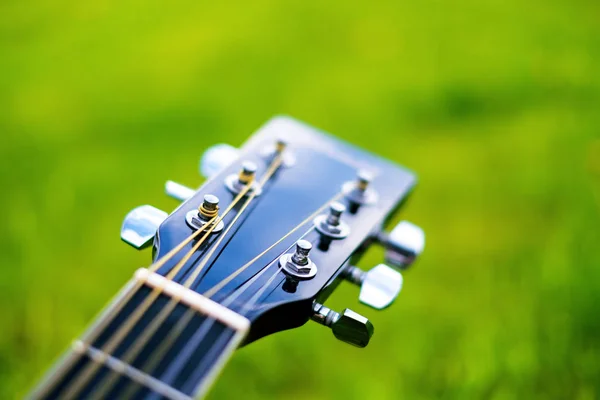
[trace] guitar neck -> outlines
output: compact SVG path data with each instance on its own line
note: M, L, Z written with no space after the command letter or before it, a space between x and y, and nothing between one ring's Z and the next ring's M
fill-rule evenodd
M140 270L133 281L129 283L80 340L75 342L72 347L31 396L35 399L78 398L157 398L186 399L203 395L210 387L223 367L245 336L250 325L247 319L185 287L147 270Z

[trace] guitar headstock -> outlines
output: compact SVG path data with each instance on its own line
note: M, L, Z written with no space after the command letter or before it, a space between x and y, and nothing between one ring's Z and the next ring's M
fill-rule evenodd
M377 309L389 306L401 290L402 277L399 271L409 266L423 249L425 236L419 227L403 221L388 234L383 231L384 224L406 199L416 182L415 176L404 168L355 147L288 117L276 117L267 122L239 150L227 145L218 145L206 151L201 162L201 169L208 179L199 189L191 189L170 181L166 185L166 192L183 203L170 214L148 206L137 207L126 217L121 234L123 240L138 248L152 245L157 273L173 280L247 318L252 323L246 343L274 332L299 326L311 319L331 327L336 337L357 346L366 347L374 328L367 319L347 309L338 313L322 305L343 279L361 286L360 301ZM367 272L353 266L367 248L376 243L386 246L386 261L395 268L381 264Z

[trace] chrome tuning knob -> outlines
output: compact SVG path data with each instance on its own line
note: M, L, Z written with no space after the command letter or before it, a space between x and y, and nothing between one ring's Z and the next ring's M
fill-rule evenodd
M174 199L179 201L184 202L193 196L197 191L193 189L173 181L169 180L165 184L165 193Z
M402 221L394 227L390 233L381 232L377 237L378 241L383 244L386 248L385 258L387 263L397 268L402 269L408 268L423 251L425 244L425 234L421 228L407 221Z
M345 278L351 282L361 287L360 291L359 300L362 303L378 310L383 309L392 304L401 291L403 283L403 278L401 274L393 269L384 264L380 264L368 271L364 271L357 267L353 266L348 266L344 272Z
M347 343L361 348L367 346L374 332L374 328L371 322L365 317L347 308L341 313L336 312L315 301L313 305L313 311L312 320L325 326L330 327L335 337L340 340Z
M205 151L201 158L199 167L201 175L208 179L217 174L238 159L240 150L228 144L218 144L213 146L212 146Z
M168 217L168 213L149 205L144 205L136 208L128 213L123 222L121 229L121 239L135 248L140 249L144 248L153 242L154 237L161 223Z

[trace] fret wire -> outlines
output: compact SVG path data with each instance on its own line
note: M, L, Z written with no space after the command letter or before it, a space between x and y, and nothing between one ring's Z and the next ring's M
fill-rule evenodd
M169 336L161 343L159 347L154 353L144 369L144 370L152 372L166 352L190 321L194 314L188 309L186 312L178 322ZM227 307L246 290L250 287L252 283L259 279L262 274L266 272L269 267L283 254L291 249L293 247L293 243L271 261L247 282L249 285L240 288L230 295L222 304ZM210 329L213 322L212 320L205 320L198 329L197 332ZM132 397L134 392L131 388L137 389L131 383L124 396L125 398ZM298 240L303 238L315 228L311 226ZM196 386L200 387L201 383ZM200 343L202 339L200 336ZM301 224L305 223L304 220Z
M152 292L134 312L134 318L129 317L124 324L103 348L105 348L107 353L112 353L143 315L155 301L162 292L162 288L154 288ZM183 267L188 259L191 252L195 252L216 227L223 218L233 207L237 201L239 201L250 187L248 185L234 200L231 204L220 217L215 216L208 221L206 225L210 227L205 234L192 248L184 257L166 276L170 281ZM99 385L105 380L103 379L95 386L98 388L95 392L100 392L97 397L94 392L91 398L100 398L104 393L108 392L116 381L114 373L108 376L109 384L105 384ZM163 311L170 306L172 299L165 309L161 310L161 315L169 315ZM128 362L132 362L128 355L129 349L124 357ZM143 347L135 343L134 349Z
M147 387L155 392L173 400L191 400L192 398L151 376L143 372L127 363L112 356L92 346L86 344L81 341L76 341L73 345L74 351L79 354L88 356L91 360L100 365L105 365L110 369L122 375L126 376L132 380Z
M180 299L176 298L172 298L169 302L151 321L148 327L145 328L142 334L128 350L122 358L131 363L139 354L145 345L179 303ZM102 398L113 386L117 382L118 375L112 374L99 388L93 395L92 400ZM250 196L235 217L220 237L224 238L228 231L239 217L251 200ZM220 244L219 240L212 245L213 250ZM204 256L203 260L211 257L212 251ZM202 263L196 270L200 270L206 265ZM189 288L188 280L183 286ZM189 251L197 251L194 248Z
M136 356L138 355L146 341L149 340L154 331L159 328L161 324L169 313L173 311L175 307L178 303L173 302L169 302L160 312L152 322L149 327L152 330L145 330L139 338L140 342L137 339L122 357L127 362L132 363ZM90 397L91 400L104 398L107 393L109 392L120 377L118 374L112 374L102 380L101 381L102 385L97 386L98 388ZM163 316L164 314L164 318L160 318Z
M164 341L161 342L159 346L150 357L150 359L143 368L146 372L151 373L156 368L158 363L162 360L166 352L170 349L170 345L178 338L179 338L183 331L188 325L195 314L191 310L187 310L167 336ZM132 398L137 388L134 384L129 384L122 396L122 398Z
M102 350L106 353L112 353L128 333L135 324L139 320L150 305L157 299L161 292L161 288L155 288L144 300L139 308L138 308L129 316L125 322L109 340L107 343L102 346ZM93 375L98 371L98 364L88 364L81 372L74 381L70 382L64 395L67 398L72 398L76 396ZM203 237L198 241L203 242L210 234L217 224L212 224ZM176 275L178 271L175 267L166 277L170 279ZM212 221L217 217L213 217L210 221Z
M248 280L249 285L245 285L236 290L221 303L226 307L230 305L267 271L269 267L278 260L280 256L290 250L294 246L291 244L276 257L272 260L256 274ZM206 319L200 326L190 340L192 343L192 348L198 346L204 338L205 334L215 321ZM175 335L169 335L166 341L161 344L158 351L155 354L152 361L152 369L156 366L157 361L161 359L163 354L168 350L173 343ZM194 314L188 310L177 324L174 329L177 333L181 333ZM175 368L174 365L162 375L167 374L167 377L162 379L168 379L169 375L176 376L185 365L185 361L180 368ZM298 240L303 238L315 228L311 226ZM208 376L196 386L201 387L203 382L208 381ZM279 273L280 269L273 275L273 279ZM151 371L151 369L145 368L146 371ZM174 373L169 370L175 369ZM126 392L129 395L133 393ZM187 346L191 346L188 342Z
M103 346L103 350L109 353L113 352L118 345L153 302L157 299L161 292L161 288L155 288L138 309L134 313L134 318L129 317L125 323L109 341L108 343ZM193 248L194 251L207 239L218 224L247 192L251 188L248 184L238 195L226 209L221 216L215 216L208 220L206 226L209 227L207 230L199 229L182 242L186 244L195 237L199 236L201 232L205 232L204 236L198 241ZM97 370L94 366L88 365L76 379L75 384L71 384L66 396L70 394L74 396ZM183 248L182 243L165 255L150 271L155 271L163 265L171 257L176 253L173 250ZM179 262L166 276L168 279L172 279L184 265L187 258L183 263Z
M158 350L155 351L145 370L152 371L172 344L192 318L194 314L188 310L175 326L172 333L166 340L162 342ZM302 226L313 219L326 208L328 204L340 198L343 194L341 191L320 207L312 214L291 230L283 237L270 246L264 251L254 258L235 272L239 274L257 260L296 231ZM231 303L249 287L249 285L241 290L237 290L227 298L223 305L227 306ZM252 279L258 279L278 257L273 260L257 274ZM207 320L201 326L198 330L202 329L204 324L208 324L208 329L212 324L212 320ZM134 392L130 389L126 390L127 397L132 396ZM301 236L301 239L313 229L312 227ZM294 245L292 244L286 249L280 255L288 251ZM210 296L205 293L206 298Z
M127 352L123 358L131 362L137 357L139 353L175 307L179 303L179 299L175 298L170 301L152 321L143 334ZM251 202L256 196L257 191L253 191L248 197L241 208L230 223L225 231L220 235L218 240L212 245L210 250L203 258L198 267L194 268L194 273L186 280L184 286L189 288L200 273L223 239ZM116 382L118 376L111 374L105 384L100 385L96 385L98 388L93 395L93 399L102 398L106 392L107 394ZM282 156L278 155L272 162L260 181L260 186L264 185L282 163ZM180 260L175 269L180 268L186 263L198 249L202 243L199 242ZM244 196L248 193L252 186L251 180L240 193L224 213L224 215ZM213 230L222 218L221 216L220 220L213 224Z
M151 267L152 270L156 270L166 263L166 261L177 252L174 250L179 250L185 246L185 244L189 243L193 238L190 237L181 244L176 248L175 248L164 257L152 266ZM320 212L328 204L325 204L323 208L322 206L316 213ZM263 253L265 253L276 245L281 242L281 240L270 248ZM335 196L331 201L335 200L339 196ZM294 232L290 232L286 237L290 235L290 234ZM312 218L308 217L307 220ZM306 222L304 220L302 224ZM242 272L240 270L238 274ZM234 202L231 206L233 206ZM196 276L197 278L197 273Z
M83 335L81 341L89 343L93 342L108 325L112 320L123 308L138 290L142 287L142 283L132 280L118 293L109 308L101 311L100 316L96 318L96 322ZM59 362L59 366L56 370L51 372L49 377L40 386L33 394L31 398L44 398L55 386L59 382L59 378L65 375L80 357L77 353L69 352L65 357L64 363Z
M189 288L197 278L220 244L227 234L233 227L237 221L243 214L246 209L256 196L257 191L253 191L248 197L234 218L228 225L217 241L213 245L210 250L203 258L190 277L185 281L184 286ZM144 334L143 338L134 344L135 349L129 356L133 359L137 356L145 344L159 327L166 318L171 310L176 306L177 302L173 300L167 305L169 311L159 313L152 322L150 328ZM273 161L259 182L259 186L263 186L282 163L282 156L278 155ZM171 334L170 337L177 337L194 314L188 311L177 324L174 330L177 334ZM151 356L150 363L151 367L145 369L151 371L164 354L168 347L161 344L161 346L154 356ZM131 390L127 389L128 396L132 395ZM246 185L250 188L251 182ZM156 355L160 353L160 357Z
M108 353L113 352L118 345L153 302L161 293L161 288L156 288L151 293L134 313L134 318L129 317L125 323L109 341L108 343L103 346L103 350ZM220 217L216 216L207 221L208 230L199 229L182 242L186 244L195 237L199 236L201 232L205 232L204 236L199 240L196 246L203 243L207 239L218 224L244 195L250 188L248 184L236 197L223 213ZM65 395L67 398L74 397L93 374L97 371L97 367L93 365L87 365L75 380L69 384L67 393ZM172 250L159 261L150 271L154 271L161 267L171 257L175 254ZM184 264L179 263L165 276L170 280L177 274ZM175 249L184 248L180 243Z
M82 340L88 343L93 342L127 303L142 285L142 284L136 281L135 286L116 298L108 310L102 311L102 315L96 318L97 322L83 335ZM50 379L42 383L39 389L35 393L37 397L43 397L58 383L58 379L51 380L54 377L59 377L65 374L68 369L77 361L78 357L66 357L65 361L56 369L55 373L51 373ZM201 234L204 230L197 230L185 239L168 253L149 267L149 270L156 271L162 266L179 251L192 240Z

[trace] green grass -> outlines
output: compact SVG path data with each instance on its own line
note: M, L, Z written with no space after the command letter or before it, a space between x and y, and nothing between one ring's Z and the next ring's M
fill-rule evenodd
M362 351L337 342L328 330L314 324L266 338L238 352L209 397L214 398L376 399L455 398L556 398L591 399L600 397L600 207L600 8L595 1L494 1L350 3L274 2L231 3L98 1L88 2L31 0L0 3L0 165L2 220L0 231L0 398L20 398L137 268L151 260L148 252L137 253L119 242L120 221L130 208L145 203L172 210L177 204L162 195L162 184L170 178L192 185L201 183L195 168L199 154L211 143L228 142L238 145L273 114L287 113L418 171L420 184L401 216L419 224L427 231L427 249L418 263L405 276L405 290L392 308L379 313L357 304L357 289L343 284L328 305L351 308L372 318L377 330L370 346ZM373 248L362 261L365 268L382 260L382 250Z

